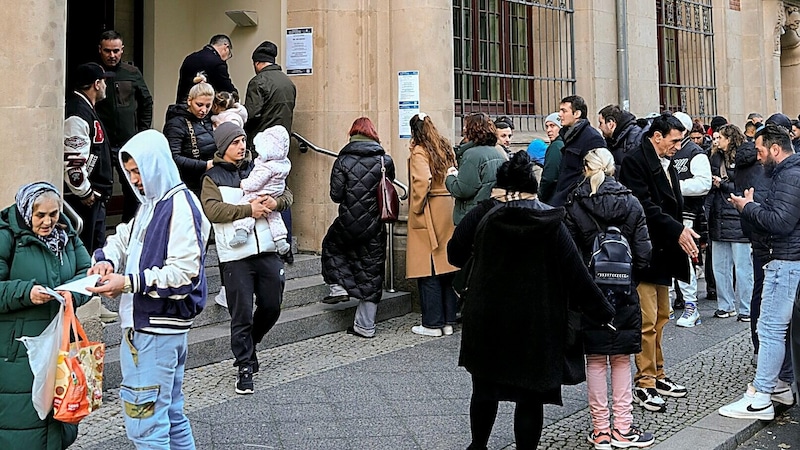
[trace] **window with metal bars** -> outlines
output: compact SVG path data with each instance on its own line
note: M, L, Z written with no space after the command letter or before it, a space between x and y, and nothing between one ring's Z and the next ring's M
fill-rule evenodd
M542 128L541 118L558 109L560 99L575 92L573 0L454 0L455 111L457 117L463 117L471 112L480 111L495 116L506 115L512 117L519 128L533 130Z
M661 110L683 111L694 117L709 119L717 114L716 87L714 64L713 28L712 19L712 0L656 0L658 24L659 74Z

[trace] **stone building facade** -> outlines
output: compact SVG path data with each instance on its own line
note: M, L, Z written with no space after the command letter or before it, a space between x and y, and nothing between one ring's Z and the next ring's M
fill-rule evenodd
M522 129L541 130L541 118L557 108L559 98L575 93L586 97L592 121L605 104L621 102L617 2L608 0L242 0L220 2L212 0L119 0L115 1L31 0L26 8L10 8L0 18L0 23L13 37L0 53L0 131L6 144L0 151L5 164L0 182L0 204L9 205L19 184L41 178L61 185L61 141L67 55L73 51L64 38L69 30L67 11L111 5L114 19L108 26L123 31L127 57L136 55L154 97L154 128L161 129L165 109L174 98L178 67L184 56L202 47L213 34L226 33L233 39L235 58L229 62L232 79L242 92L253 73L249 54L264 39L278 43L280 62L285 63L285 33L288 28L309 27L313 28L313 74L292 77L298 89L294 130L322 148L338 151L347 141L346 133L353 119L364 114L375 121L384 144L398 163L398 178L405 183L408 140L399 136L398 71L419 70L420 106L447 135L457 140L461 116L475 109L511 115ZM781 110L794 117L800 110L800 1L756 0L628 0L626 16L629 108L636 116L666 108L680 108L696 116L722 115L741 125L752 110L766 115ZM295 230L301 250L319 250L321 239L337 211L327 195L331 157L312 152L302 154L294 147L290 155L294 165L288 182L295 193ZM225 10L253 10L258 18L257 26L239 27L225 15Z

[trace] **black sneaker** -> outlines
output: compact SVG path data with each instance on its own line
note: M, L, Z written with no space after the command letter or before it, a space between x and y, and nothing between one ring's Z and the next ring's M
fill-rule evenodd
M737 314L736 313L735 311L726 311L719 309L714 312L714 317L719 318L726 318L733 317Z
M656 380L656 390L660 395L678 398L684 397L688 394L688 390L684 386L680 385L665 377L664 379Z
M238 394L254 394L253 372L251 366L241 366L238 371L235 387L235 392Z
M717 296L716 291L707 291L706 296L706 300L712 301L716 301L717 300Z
M750 315L740 314L739 314L737 318L737 321L744 322L751 322L751 318Z
M654 443L655 438L652 433L642 431L635 427L631 427L629 431L623 434L618 429L613 429L611 435L612 445L617 448L629 448L631 447L640 448L649 446Z
M673 309L676 310L681 310L685 309L685 301L682 299L675 299L675 301L673 303Z
M664 399L659 394L655 388L640 388L638 387L634 389L634 400L641 406L650 411L659 412L664 412L666 409Z

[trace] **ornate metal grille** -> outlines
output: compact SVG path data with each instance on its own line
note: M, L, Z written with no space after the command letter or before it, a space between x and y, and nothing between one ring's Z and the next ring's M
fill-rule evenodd
M717 113L717 109L712 16L712 0L656 0L657 6L658 30L660 99L662 110L683 111L694 117L710 118Z
M513 118L520 129L534 130L542 127L541 119L558 108L560 99L575 92L573 0L454 0L455 111L457 117L462 118L468 113L476 111L486 112L493 116L507 115Z

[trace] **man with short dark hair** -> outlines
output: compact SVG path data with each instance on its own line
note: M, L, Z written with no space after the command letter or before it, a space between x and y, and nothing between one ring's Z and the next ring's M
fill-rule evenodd
M113 160L123 192L123 206L122 221L127 222L132 218L138 206L137 197L125 180L124 171L119 164L116 157L121 146L137 133L151 128L153 101L142 74L133 64L121 61L124 50L122 36L114 30L109 30L101 34L98 49L100 62L106 71L113 72L115 76L105 99L96 103L96 111L107 132Z
M585 101L582 97L574 95L562 98L558 114L562 127L559 133L564 142L555 192L550 202L551 206L561 206L565 203L567 195L575 188L582 177L583 171L583 159L590 150L597 148L606 148L606 143L601 134L591 126L587 118L587 106Z
M227 92L231 93L238 92L230 79L227 62L233 57L232 42L228 36L220 34L212 37L207 45L200 50L189 55L185 58L180 68L176 99L176 103L184 103L188 97L189 91L194 84L194 79L198 73L203 72L208 83L214 88L215 92Z
M800 156L794 153L789 132L785 127L768 122L766 126L756 133L755 145L759 161L764 167L765 173L771 176L772 182L762 201L753 201L754 188L746 189L741 197L731 194L730 201L740 212L743 223L749 225L752 230L753 251L765 264L760 316L758 320L758 334L760 345L755 376L741 399L719 409L719 414L728 417L747 419L772 420L774 416L773 401L790 404L794 402L790 390L778 380L785 355L785 342L792 315L793 305L800 283L800 205L797 201L800 196Z
M245 101L245 105L249 118L244 128L249 136L255 137L258 133L276 125L282 125L291 137L293 120L293 111L296 99L296 87L286 74L282 72L281 66L276 63L278 52L277 46L269 41L264 41L253 52L252 59L255 76L249 81ZM287 240L292 243L292 220L291 209L281 210L281 216L288 231ZM289 252L280 256L284 261L290 264L294 261L293 252Z
M98 63L88 63L78 66L73 78L76 88L68 97L65 104L64 139L64 167L65 201L74 208L83 221L83 230L79 236L90 253L105 243L105 227L106 205L112 193L113 177L112 158L106 132L95 110L95 104L105 98L107 90L106 79L114 76L114 72L106 72Z
M598 116L598 126L607 143L607 147L614 157L616 170L615 175L619 176L619 171L622 161L626 155L633 152L641 145L642 135L642 128L638 125L636 117L631 113L622 109L617 105L608 105L599 111Z
M669 318L670 310L669 287L673 278L689 281L690 259L686 256L696 257L699 252L694 240L699 237L692 229L683 224L683 200L677 171L671 159L681 147L685 128L678 119L667 113L654 119L644 136L641 147L623 160L620 182L627 186L640 201L644 209L653 249L651 262L647 268L636 271L636 277L640 282L637 288L642 312L642 352L635 356L637 371L635 377L634 400L646 409L652 411L665 411L665 402L662 396L683 397L687 395L687 389L671 380L665 375L662 349L663 329Z

